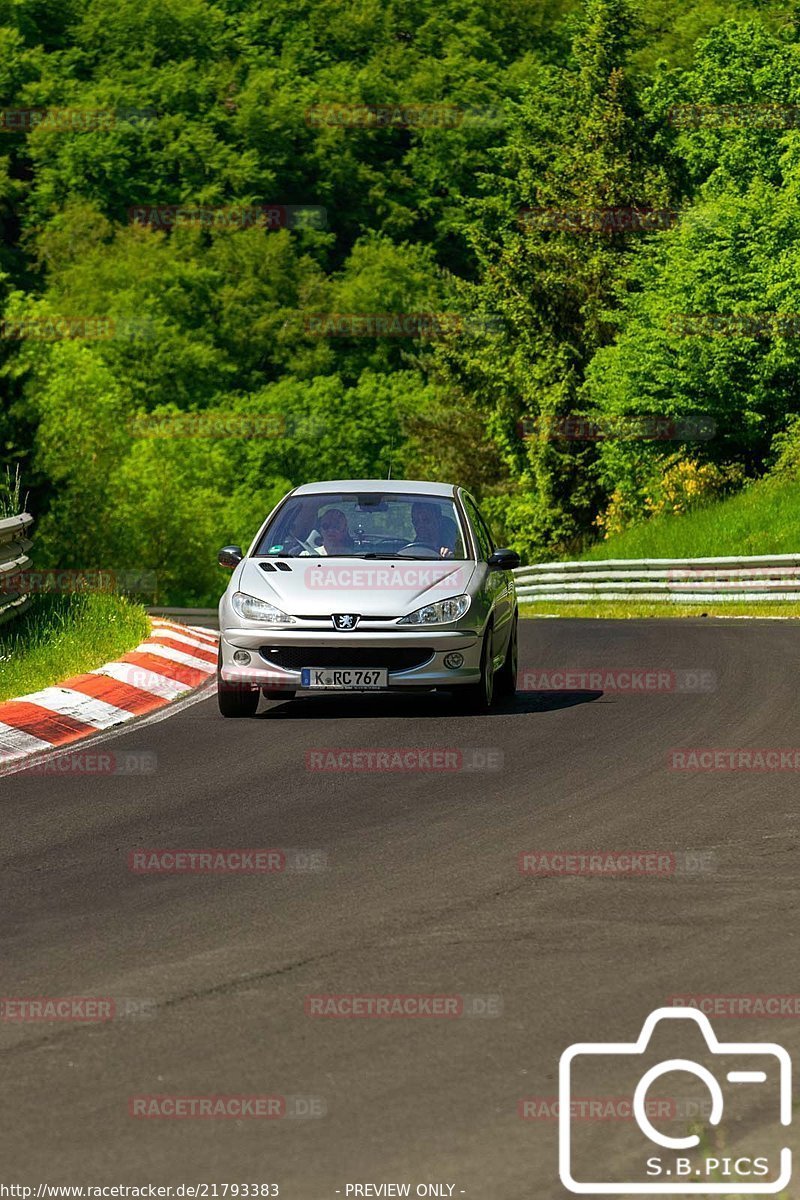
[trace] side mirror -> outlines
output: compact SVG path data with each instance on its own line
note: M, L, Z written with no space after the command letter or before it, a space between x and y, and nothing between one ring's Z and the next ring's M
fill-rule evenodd
M219 551L218 558L218 562L220 566L230 569L234 569L243 559L243 552L240 546L225 546Z
M518 568L521 562L519 554L511 549L504 548L500 548L495 550L488 560L488 566L489 570L512 570Z

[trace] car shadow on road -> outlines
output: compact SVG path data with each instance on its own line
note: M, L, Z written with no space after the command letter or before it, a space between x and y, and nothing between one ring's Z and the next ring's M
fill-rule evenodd
M500 702L486 714L466 714L459 711L449 694L373 695L302 696L290 702L275 701L259 713L256 719L263 720L340 719L353 720L399 718L475 716L481 718L503 716L520 716L525 714L554 711L598 700L605 693L596 690L517 692L514 698Z

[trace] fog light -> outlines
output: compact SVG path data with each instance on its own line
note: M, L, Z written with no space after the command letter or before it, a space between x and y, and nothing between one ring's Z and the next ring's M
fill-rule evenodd
M457 652L448 653L444 658L444 665L446 668L455 670L459 668L463 665L464 659L462 654Z
M251 655L246 651L242 650L238 650L234 652L233 658L235 663L242 665L248 665L251 661Z

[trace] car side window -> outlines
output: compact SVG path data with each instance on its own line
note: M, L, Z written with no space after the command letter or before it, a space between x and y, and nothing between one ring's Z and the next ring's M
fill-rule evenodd
M483 531L489 547L489 556L493 553L497 545L496 540L493 536L482 514L476 509L478 517L479 526Z
M484 521L473 499L466 494L462 497L464 506L473 529L478 543L481 560L487 561L493 551L492 540Z

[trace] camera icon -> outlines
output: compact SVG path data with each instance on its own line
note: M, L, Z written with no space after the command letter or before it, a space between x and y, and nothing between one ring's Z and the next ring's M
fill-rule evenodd
M719 1042L706 1015L694 1009L662 1007L649 1014L635 1043L577 1043L568 1047L561 1056L559 1070L559 1169L562 1185L575 1194L677 1194L734 1195L775 1194L785 1188L792 1178L792 1152L787 1146L775 1147L773 1154L754 1153L748 1141L747 1152L722 1158L702 1145L700 1135L671 1136L653 1125L648 1097L651 1086L667 1074L682 1073L702 1082L710 1095L709 1125L719 1126L727 1110L740 1123L737 1102L743 1094L758 1107L759 1121L746 1124L749 1136L759 1136L764 1098L777 1092L777 1126L791 1125L791 1059L785 1048L774 1043ZM603 1056L618 1070L625 1068L627 1055L639 1079L632 1092L631 1110L636 1125L645 1138L643 1164L635 1179L605 1180L596 1166L596 1146L588 1170L576 1168L576 1123L573 1113L576 1070L583 1065L596 1077L604 1071L604 1064L593 1056ZM714 1060L717 1073L690 1058L667 1058L641 1071L655 1028L664 1022L662 1029L676 1031L678 1020L683 1022L680 1033L699 1032L705 1043L705 1055ZM576 1178L587 1173L601 1178Z

